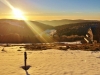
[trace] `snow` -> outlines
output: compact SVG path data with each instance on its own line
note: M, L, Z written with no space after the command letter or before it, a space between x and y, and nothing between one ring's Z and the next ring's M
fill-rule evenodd
M1 46L0 47L0 75L100 75L100 52L83 51L79 50L70 50L66 51L54 49L43 50L37 51L33 51L27 50L27 65L30 66L28 70L25 71L22 67L24 66L24 53L25 49L24 48L20 48L20 46L5 47ZM16 51L20 49L22 51ZM1 50L4 48L4 51Z

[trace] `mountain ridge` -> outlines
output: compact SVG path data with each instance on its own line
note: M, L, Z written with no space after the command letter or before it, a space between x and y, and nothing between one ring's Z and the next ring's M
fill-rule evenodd
M90 20L78 19L74 20L68 19L62 19L60 20L52 20L50 21L46 20L42 21L38 21L38 22L50 25L54 26L58 26L66 24L78 23L85 22L98 22L100 20Z

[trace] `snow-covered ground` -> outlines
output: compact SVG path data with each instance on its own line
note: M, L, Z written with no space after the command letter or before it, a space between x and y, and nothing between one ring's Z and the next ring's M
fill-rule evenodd
M26 49L22 48L21 49L17 46L9 47L5 47L3 52L2 50L3 48L1 45L0 48L0 75L100 75L100 52L83 51L79 50L72 50L64 51L53 49L38 51L28 51L27 49L27 65L31 67L26 71L23 68L22 70L22 66L24 66L24 52L25 50ZM21 51L16 51L20 49Z

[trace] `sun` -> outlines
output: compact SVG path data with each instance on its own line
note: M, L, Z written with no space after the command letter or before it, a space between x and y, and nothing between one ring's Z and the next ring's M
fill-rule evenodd
M25 20L25 16L24 18L23 13L20 9L14 8L13 11L14 17L19 20Z

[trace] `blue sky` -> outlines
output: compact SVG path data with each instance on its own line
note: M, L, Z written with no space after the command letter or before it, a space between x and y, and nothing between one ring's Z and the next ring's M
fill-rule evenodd
M20 9L23 11L28 19L35 20L33 19L39 20L44 19L42 20L50 19L48 20L52 19L50 20L55 19L64 19L62 18L66 19L64 18L69 19L95 19L100 20L99 15L100 17L100 0L7 0L11 5ZM4 3L0 2L0 8L1 6L0 10L2 14L5 13L8 15L6 16L10 16L7 14L11 13L11 9L7 6ZM3 15L2 16L3 18Z
M93 10L98 11L100 11L99 8L100 10L100 0L36 0L35 3L40 7L43 9L54 11L65 11L69 12L67 11L71 12L69 11L73 12L71 11L76 12L74 11L78 12L76 11L88 12L92 12ZM32 2L33 4L34 2L34 0L33 1L31 0Z

